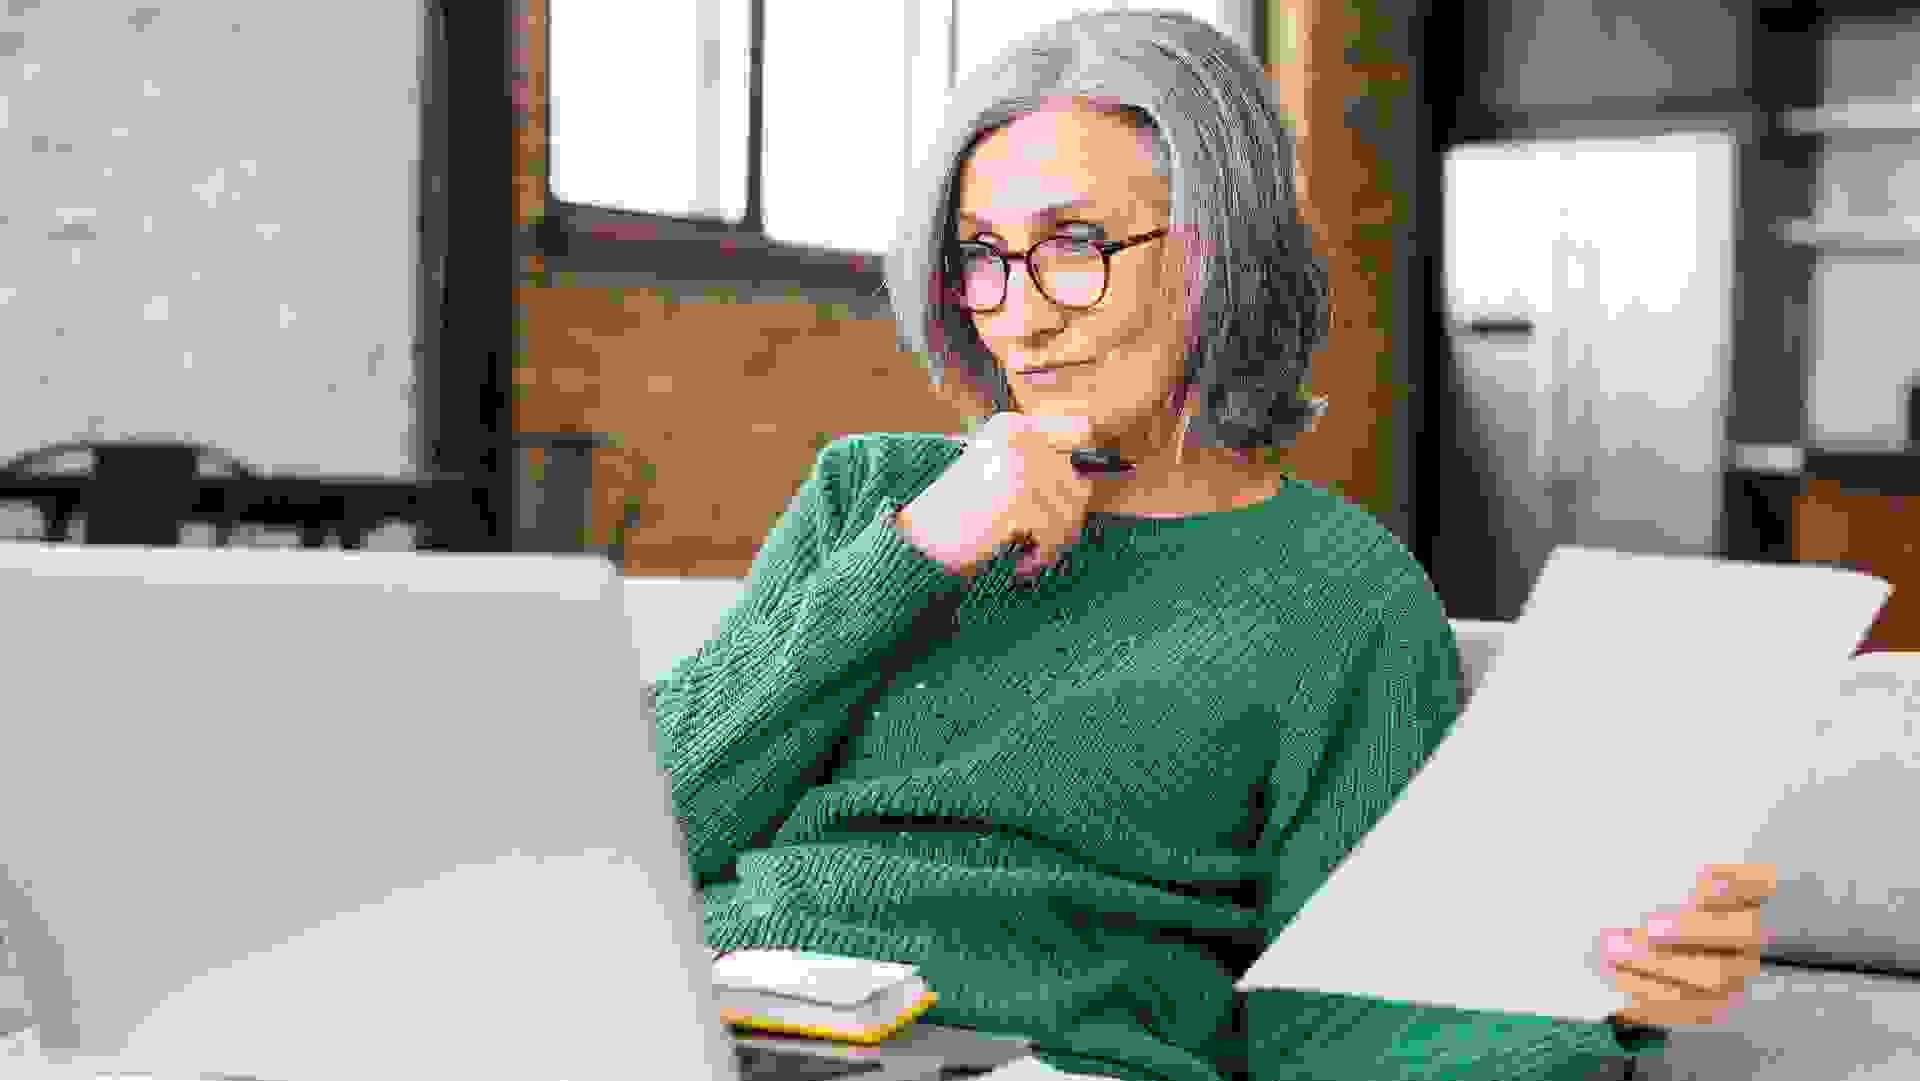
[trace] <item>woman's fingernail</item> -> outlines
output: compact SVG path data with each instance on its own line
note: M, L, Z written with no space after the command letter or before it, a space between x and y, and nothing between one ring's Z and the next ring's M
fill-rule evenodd
M1604 948L1608 956L1616 960L1625 960L1640 956L1642 952L1633 939L1630 933L1619 931L1613 931L1608 934L1605 941Z

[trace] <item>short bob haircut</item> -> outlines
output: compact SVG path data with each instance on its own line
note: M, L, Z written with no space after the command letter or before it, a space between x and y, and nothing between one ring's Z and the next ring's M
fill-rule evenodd
M979 400L1003 412L1011 407L1011 387L964 310L949 301L946 266L951 251L961 166L981 139L1015 119L1063 99L1081 99L1126 117L1153 136L1155 172L1171 179L1171 234L1187 238L1186 385L1201 394L1189 444L1246 451L1288 446L1326 411L1325 398L1306 398L1304 388L1312 353L1326 340L1329 322L1327 276L1294 201L1293 144L1262 66L1243 47L1199 19L1175 11L1090 12L1054 23L1012 44L958 85L925 162L910 177L899 233L886 261L887 288L904 349L924 358L935 386L952 367Z

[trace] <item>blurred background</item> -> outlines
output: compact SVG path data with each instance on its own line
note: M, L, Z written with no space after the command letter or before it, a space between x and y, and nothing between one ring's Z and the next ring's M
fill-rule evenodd
M1889 578L1897 589L1863 649L1919 649L1920 524L1914 304L1920 286L1920 3L1795 0L1497 0L1471 5L1292 0L1085 4L1053 0L398 0L207 0L167 6L12 0L0 25L0 145L9 179L0 221L0 538L119 543L604 552L633 576L739 577L827 441L866 430L965 431L984 405L929 386L922 360L900 351L879 270L909 168L920 160L954 82L1023 32L1086 7L1175 7L1213 22L1263 60L1295 130L1303 211L1333 275L1335 326L1310 380L1333 411L1285 457L1291 471L1372 510L1425 564L1452 617L1511 620L1554 543L1850 566Z

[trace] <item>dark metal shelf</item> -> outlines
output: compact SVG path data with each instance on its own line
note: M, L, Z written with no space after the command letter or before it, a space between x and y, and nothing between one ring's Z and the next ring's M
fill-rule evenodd
M1920 450L1886 451L1827 449L1811 447L1783 446L1779 447L1737 447L1728 468L1730 474L1758 477L1778 477L1798 482L1802 488L1808 479L1837 482L1850 491L1893 496L1920 495Z

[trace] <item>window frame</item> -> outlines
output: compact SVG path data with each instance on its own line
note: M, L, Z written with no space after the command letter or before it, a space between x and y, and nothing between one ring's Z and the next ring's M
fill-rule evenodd
M741 222L660 214L564 201L554 195L548 171L541 172L542 218L534 230L534 245L545 260L548 274L636 273L676 282L706 282L735 287L744 282L785 285L807 291L855 292L864 296L884 296L883 255L875 253L823 248L773 240L764 231L763 192L764 107L763 94L766 0L749 0L748 116L745 211ZM545 35L543 63L551 73L551 32ZM551 125L545 130L546 160L551 161Z
M699 283L730 292L748 284L762 292L854 296L885 304L884 253L828 248L775 240L765 233L763 203L764 109L763 100L766 0L749 0L747 196L742 222L644 212L565 201L554 196L548 171L541 170L542 217L532 230L532 247L544 258L547 274L630 275L677 285ZM1266 3L1228 0L1252 40L1256 56L1268 66ZM956 77L954 40L961 11L961 0L953 0L949 16L949 86ZM552 32L543 35L543 62L550 87ZM545 129L542 161L551 162L551 123Z

